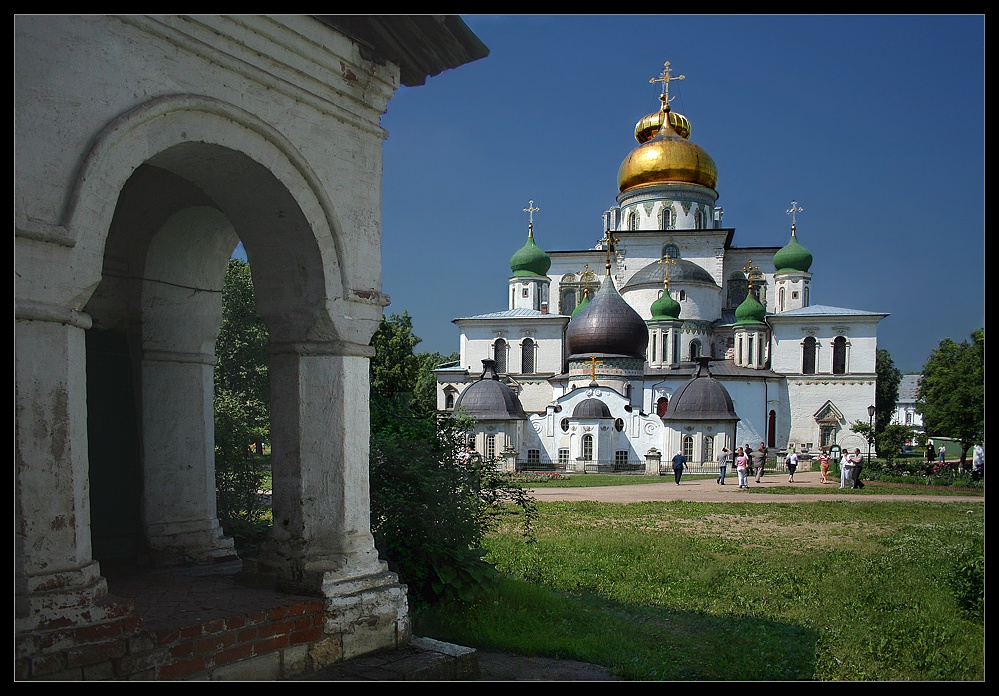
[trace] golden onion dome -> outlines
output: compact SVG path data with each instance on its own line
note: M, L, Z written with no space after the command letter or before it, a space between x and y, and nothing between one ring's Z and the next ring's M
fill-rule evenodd
M620 166L618 177L620 193L641 185L668 183L689 183L702 185L714 189L717 183L717 169L713 160L704 149L684 137L673 125L673 116L667 103L660 112L659 118L661 125L656 135L643 143L639 134L645 134L652 123L653 117L647 117L636 126L636 138L641 144L628 155ZM689 133L689 121L680 115L679 127ZM650 120L650 125L646 128L641 127L646 118Z
M659 132L663 123L664 111L660 110L646 116L637 123L635 129L635 138L641 145L650 140ZM668 116L670 125L677 134L688 139L691 130L689 121L684 115L669 111Z

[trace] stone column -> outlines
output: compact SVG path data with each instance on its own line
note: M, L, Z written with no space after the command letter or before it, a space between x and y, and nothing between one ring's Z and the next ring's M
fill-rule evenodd
M371 347L338 342L281 344L272 347L270 360L273 530L256 562L247 562L243 579L255 582L270 577L279 589L326 597L326 633L342 636L344 659L390 645L406 643L411 638L405 587L379 558L370 529L369 466L369 359Z
M143 475L143 516L147 540L154 564L166 565L236 558L232 539L224 537L217 516L214 451L213 355L206 355L147 350L142 361Z
M86 622L98 622L111 605L96 606L107 593L107 585L92 557L89 500L85 332L91 320L82 313L63 307L18 301L15 313L15 515L20 524L15 528L15 621L18 632Z

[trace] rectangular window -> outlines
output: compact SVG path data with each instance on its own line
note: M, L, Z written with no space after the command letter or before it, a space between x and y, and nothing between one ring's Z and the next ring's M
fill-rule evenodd
M494 459L496 455L496 435L488 435L486 439L486 457L489 459Z
M563 466L568 465L570 457L570 450L567 448L559 448L558 453L558 460L559 464Z
M527 460L528 464L540 464L541 459L540 454L540 450L536 449L529 449L527 455Z
M627 465L629 458L629 454L628 450L616 450L615 453L615 464L620 466Z

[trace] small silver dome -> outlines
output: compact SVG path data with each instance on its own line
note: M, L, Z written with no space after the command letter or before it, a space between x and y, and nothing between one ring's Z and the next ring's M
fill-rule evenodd
M573 411L572 417L578 419L592 419L611 418L611 414L607 405L598 399L592 398L583 401L576 405Z
M496 420L527 419L527 416L517 396L509 386L500 381L495 369L495 361L490 359L482 360L483 370L478 381L470 385L460 394L455 402L454 410L463 409L478 420Z

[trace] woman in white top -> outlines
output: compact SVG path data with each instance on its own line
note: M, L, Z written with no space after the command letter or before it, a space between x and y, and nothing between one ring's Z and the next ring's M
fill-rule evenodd
M735 461L739 482L739 488L749 488L748 483L748 478L749 458L741 447L737 451Z

